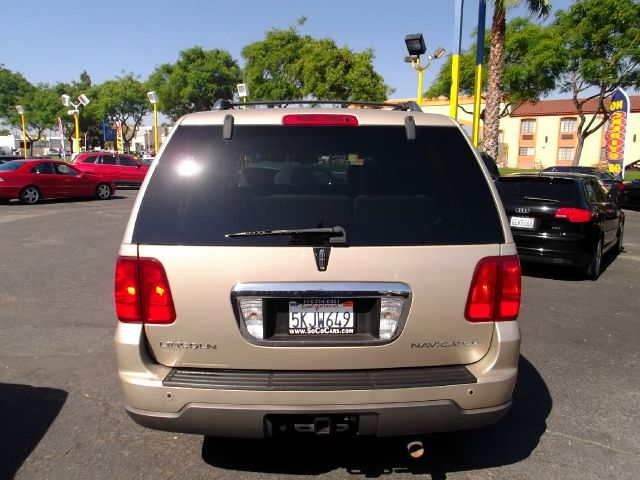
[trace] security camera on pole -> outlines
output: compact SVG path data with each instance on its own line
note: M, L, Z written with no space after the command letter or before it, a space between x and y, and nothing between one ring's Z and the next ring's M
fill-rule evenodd
M69 95L64 94L61 96L62 104L67 107L71 106L74 108L67 111L68 114L74 116L75 124L75 130L74 153L76 154L80 153L79 118L79 109L80 105L85 106L89 104L90 102L89 98L84 94L78 96L79 103L76 104L72 102Z

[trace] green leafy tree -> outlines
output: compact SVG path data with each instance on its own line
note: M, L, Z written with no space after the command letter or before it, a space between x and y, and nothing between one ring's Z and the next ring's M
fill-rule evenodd
M299 99L303 97L303 86L300 76L300 62L301 54L311 37L302 37L294 26L286 30L274 29L267 31L265 39L250 44L244 47L241 53L245 61L244 80L248 84L251 97L255 99L266 100L288 100Z
M181 51L178 61L174 64L163 64L156 68L149 78L148 83L150 89L156 91L158 98L158 108L174 121L183 115L192 112L210 110L218 98L232 98L238 84L241 80L241 71L239 65L227 51L217 49L205 51L202 47L197 46Z
M329 99L363 101L384 101L391 92L384 82L382 77L373 69L373 50L367 49L362 52L356 53L345 47L339 48L332 39L322 39L320 40L310 40L302 53L299 64L299 75L301 80L303 96L312 96L319 99Z
M500 112L501 117L507 115L511 105L529 101L536 101L543 95L555 89L556 80L564 65L558 41L558 30L533 23L528 19L519 17L511 20L507 25L505 43L505 64L502 83L504 108ZM460 93L467 95L474 95L476 48L475 43L460 57ZM427 92L427 97L449 96L451 84L451 56L442 66L434 82ZM487 91L488 72L483 68L483 83L482 92L484 97ZM489 57L489 34L486 35L484 59Z
M118 121L122 124L124 144L129 147L145 116L149 113L151 106L145 94L148 90L147 85L136 78L134 74L130 73L113 80L109 80L94 88L95 100L86 107L98 119L103 119L111 125Z
M31 144L31 155L33 155L33 143L43 139L45 130L50 129L54 127L57 119L59 98L56 91L47 84L41 84L36 86L33 90L16 99L19 104L23 106L25 113L26 138ZM17 112L14 107L13 112L10 112L7 118L11 125L19 129L22 129L21 117Z
M578 165L580 161L584 140L599 129L608 119L609 114L604 101L617 87L628 88L640 88L640 3L633 0L580 0L572 5L567 11L559 11L554 26L558 28L563 51L561 56L566 62L564 74L560 78L559 84L561 91L571 93L579 118L577 143L573 164ZM598 108L596 114L587 119L585 112L586 102L597 99Z
M4 65L0 64L0 118L6 118L11 116L15 112L15 106L19 104L18 99L26 97L37 88L32 85L19 73L13 72L5 67Z
M488 66L488 81L484 123L483 142L483 149L496 159L498 152L500 105L502 101L503 91L502 83L505 60L506 23L506 14L509 7L523 3L533 15L546 16L550 11L551 5L549 0L493 0L494 6L490 35L490 52Z
M293 26L285 30L273 29L266 32L264 39L245 46L242 50L242 55L245 60L244 78L248 85L252 97L261 100L292 100L307 98L363 101L382 101L392 92L373 67L373 51L369 49L359 52L354 52L347 47L338 47L331 38L315 39L308 35L301 35L297 28ZM305 18L298 20L298 26L304 25Z

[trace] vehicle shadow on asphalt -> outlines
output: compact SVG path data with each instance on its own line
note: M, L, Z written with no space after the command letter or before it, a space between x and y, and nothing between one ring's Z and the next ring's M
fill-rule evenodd
M531 263L524 262L521 264L522 270L524 276L564 281L592 281L587 279L583 270L576 267ZM608 251L602 256L601 271L601 275L605 272L608 267L615 261L618 255ZM620 255L625 255L624 252Z
M424 435L421 437L425 447L425 455L416 461L408 456L406 449L406 438L368 438L348 439L309 437L297 437L287 440L246 440L205 437L202 449L202 458L208 465L223 469L287 475L317 475L344 468L348 473L373 478L395 473L430 474L432 479L445 480L448 472L467 471L513 464L530 456L537 446L546 428L546 420L552 409L552 399L544 381L533 365L521 356L519 362L519 374L514 394L514 402L512 408L502 420L491 426L475 430Z
M51 388L39 387L17 384L8 384L0 383L0 478L12 479L22 464L29 456L44 436L64 405L68 395L67 391Z

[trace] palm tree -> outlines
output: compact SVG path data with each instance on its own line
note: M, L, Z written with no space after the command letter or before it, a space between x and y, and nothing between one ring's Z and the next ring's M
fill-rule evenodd
M550 0L493 0L494 6L490 39L489 67L487 93L484 118L483 149L494 158L498 159L498 145L500 110L500 105L503 93L502 80L504 65L504 52L507 9L511 6L515 6L524 2L530 12L540 17L548 15L551 9Z

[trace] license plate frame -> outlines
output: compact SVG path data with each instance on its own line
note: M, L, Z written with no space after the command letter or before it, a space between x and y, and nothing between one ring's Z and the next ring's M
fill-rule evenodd
M535 227L535 217L512 216L510 219L510 227L520 229L529 230L533 230Z
M298 301L294 300L289 301L288 316L288 334L294 336L344 335L356 334L356 326L353 300L313 298Z

